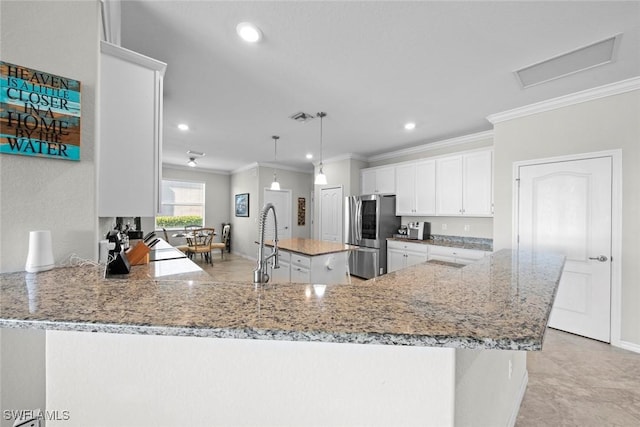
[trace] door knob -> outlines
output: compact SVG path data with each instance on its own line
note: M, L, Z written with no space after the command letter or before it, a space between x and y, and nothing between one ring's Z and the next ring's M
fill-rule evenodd
M597 257L589 257L590 260L596 260L602 262L606 262L608 259L608 257L603 255L601 255Z

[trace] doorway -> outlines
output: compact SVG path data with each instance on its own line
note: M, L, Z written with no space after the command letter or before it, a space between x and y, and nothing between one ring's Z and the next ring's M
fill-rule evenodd
M264 188L264 204L271 203L273 204L277 215L278 237L279 240L290 239L292 236L291 228L292 206L292 190L272 190L268 188ZM269 240L274 238L273 215L267 215L267 219L264 230L265 230L265 239Z
M561 252L566 256L565 266L549 321L550 327L606 342L611 342L612 320L612 256L614 252L614 219L617 214L613 197L614 191L614 159L612 155L594 155L590 156L550 159L515 164L516 188L516 219L515 228L516 244L519 249Z
M342 243L343 239L342 231L343 227L343 189L340 185L339 187L333 187L321 188L320 193L320 240Z

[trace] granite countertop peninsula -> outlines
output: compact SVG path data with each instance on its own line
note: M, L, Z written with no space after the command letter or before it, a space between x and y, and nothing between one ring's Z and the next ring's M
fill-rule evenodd
M300 238L278 240L278 248L284 250L310 256L315 256L348 251L355 250L359 247L347 244L319 240ZM273 247L273 240L265 243L266 246Z
M7 327L118 333L300 341L337 342L486 349L539 350L564 264L564 256L501 250L461 269L424 263L352 285L332 285L278 284L255 288L253 283L222 283L201 276L198 280L172 280L170 275L152 279L136 272L127 280L105 279L103 267L67 267L34 274L22 272L0 274L0 327Z
M493 250L493 239L442 235L432 235L430 239L426 240L420 240L408 239L406 235L394 234L391 238L387 238L387 240L406 241L413 243L424 244L457 248L478 250L492 252Z

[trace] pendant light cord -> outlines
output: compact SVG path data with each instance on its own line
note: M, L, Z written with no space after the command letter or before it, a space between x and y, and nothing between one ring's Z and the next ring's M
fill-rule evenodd
M322 171L323 161L323 119L326 115L326 113L324 112L320 112L316 114L318 115L316 116L320 117L320 171Z

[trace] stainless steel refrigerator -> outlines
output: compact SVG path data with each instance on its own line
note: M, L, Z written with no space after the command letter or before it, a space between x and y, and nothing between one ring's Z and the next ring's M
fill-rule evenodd
M345 201L345 210L344 227L345 243L359 246L359 249L350 253L349 264L350 274L367 279L385 274L387 270L386 259L387 238L397 232L401 222L401 218L395 215L395 195L363 195L361 196L346 196Z

